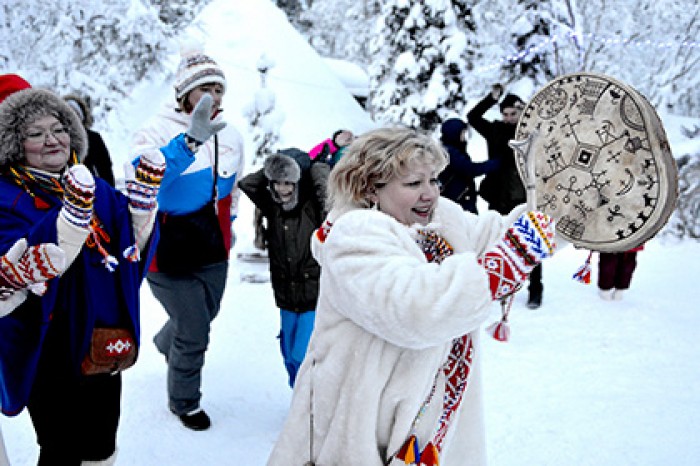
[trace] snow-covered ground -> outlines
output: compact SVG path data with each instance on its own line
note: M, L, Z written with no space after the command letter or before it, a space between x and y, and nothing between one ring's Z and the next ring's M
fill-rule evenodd
M538 311L525 308L525 293L517 294L511 314L512 341L505 343L483 338L486 417L489 457L492 466L620 466L692 466L700 464L700 370L696 332L700 325L698 281L700 242L680 241L653 239L638 256L639 265L630 290L621 302L604 302L598 298L595 285L579 284L570 278L587 257L587 252L569 247L544 264L544 304ZM278 347L278 315L269 283L256 284L240 282L241 273L266 271L267 264L233 261L221 313L215 322L204 372L202 405L212 417L213 427L204 433L187 430L167 409L165 362L150 341L167 316L145 285L142 289L143 344L137 365L124 374L123 412L118 441L118 466L263 465L283 422L291 396ZM206 38L206 51L221 63L230 82L225 100L227 119L245 132L245 123L240 110L249 103L260 84L255 65L263 51L277 62L267 83L277 96L277 107L283 113L282 144L308 149L342 126L360 133L373 125L322 60L315 55L268 0L215 0L203 11L201 27L191 33ZM103 133L112 151L117 169L127 158L127 135L172 95L171 81L165 77L144 84L111 118ZM12 466L36 465L37 449L27 412L15 418L0 418ZM252 249L252 206L244 197L236 227L239 238L233 254ZM690 148L680 131L681 124L691 126L699 121L662 115L674 151L680 155ZM483 143L476 135L469 145L475 159L484 158ZM493 304L493 321L499 317L499 307Z

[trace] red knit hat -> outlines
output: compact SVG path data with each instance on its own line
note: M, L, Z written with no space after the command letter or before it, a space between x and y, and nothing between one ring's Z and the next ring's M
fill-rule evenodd
M0 103L5 100L6 97L16 92L24 89L31 88L31 85L23 78L16 74L5 74L0 76Z

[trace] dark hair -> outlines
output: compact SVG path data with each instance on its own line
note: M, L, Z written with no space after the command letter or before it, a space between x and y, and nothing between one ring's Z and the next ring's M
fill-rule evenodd
M195 109L190 102L189 98L191 91L186 92L181 98L177 100L178 105L177 112L183 112L189 114Z
M508 93L503 99L499 106L502 113L505 108L521 108L525 105L523 101L518 95Z
M336 141L336 137L342 133L345 132L351 132L350 130L346 129L339 129L332 134L331 140L336 147L340 147L339 146Z

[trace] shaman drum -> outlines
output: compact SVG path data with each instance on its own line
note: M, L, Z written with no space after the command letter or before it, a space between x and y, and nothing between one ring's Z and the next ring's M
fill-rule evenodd
M556 219L558 234L576 246L596 251L619 252L634 248L655 235L664 225L675 207L678 191L677 169L660 119L648 101L635 90L607 76L588 73L577 73L563 76L552 81L534 95L521 114L512 146L516 149L516 161L525 185L534 185L536 208ZM528 171L527 161L532 163Z

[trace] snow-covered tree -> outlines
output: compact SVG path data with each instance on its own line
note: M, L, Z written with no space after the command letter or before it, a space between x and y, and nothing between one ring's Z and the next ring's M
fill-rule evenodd
M312 0L275 0L274 2L286 15L290 23L300 30L303 30L307 25L301 17L302 13L310 7Z
M60 93L77 91L92 99L94 117L97 122L148 73L159 70L166 51L167 38L155 8L142 0L116 0L109 2L94 2L87 0L59 0L51 2L8 0L1 7L0 36L3 46L0 52L0 71L5 72L19 72L35 86L48 87Z
M465 11L463 2L444 0L432 0L413 2L402 0L385 1L377 26L377 33L372 43L373 62L370 68L371 86L370 107L376 120L384 122L401 123L407 126L431 130L441 123L448 115L461 112L465 105L462 80L465 70L464 55L468 54L469 38L463 27L464 19L458 20L454 4L460 4L459 12Z
M253 138L254 152L253 165L260 163L270 154L275 151L277 142L279 141L281 125L283 121L283 115L276 107L276 98L273 90L267 86L267 74L276 63L264 53L258 60L257 69L260 75L261 87L255 92L254 99L244 108L244 114L248 120L249 125Z
M643 93L657 109L662 106L678 114L693 115L700 106L700 93L695 91L700 83L700 42L700 10L693 8L685 0L643 0L627 3L598 0L552 0L548 2L521 0L516 2L481 1L476 8L477 27L483 59L482 66L495 62L501 82L512 82L529 76L538 87L559 75L583 71L606 74L630 85Z
M665 234L681 238L687 237L696 239L700 239L700 126L696 125L692 128L682 127L682 134L690 140L698 141L695 150L677 157L679 193L677 205L675 210L663 232Z
M150 0L150 3L156 7L161 22L167 26L172 34L176 34L184 28L188 26L202 9L212 0Z
M323 56L348 60L361 65L366 65L370 62L369 41L372 36L375 19L380 10L381 4L380 0L346 0L318 1L313 2L309 8L301 13L300 17L301 31L308 39L311 45Z

